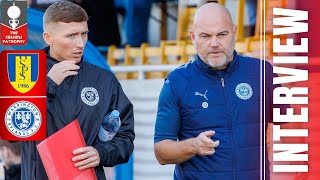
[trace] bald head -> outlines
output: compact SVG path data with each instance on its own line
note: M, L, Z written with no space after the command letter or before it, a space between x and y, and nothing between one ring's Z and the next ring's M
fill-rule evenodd
M231 16L229 11L223 6L219 4L215 3L207 3L199 8L196 13L194 20L194 25L192 29L190 29L190 36L199 56L201 60L214 69L225 69L229 62L232 61L233 57L234 48L237 37L237 27L233 24Z
M196 13L194 19L194 26L201 25L211 23L219 23L224 22L230 25L231 26L233 26L232 18L230 12L223 6L217 3L207 3L199 8Z

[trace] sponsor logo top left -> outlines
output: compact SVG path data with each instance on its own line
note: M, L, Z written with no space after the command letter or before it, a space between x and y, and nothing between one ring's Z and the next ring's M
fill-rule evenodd
M1 44L6 45L12 46L19 45L25 45L27 42L27 1L1 1Z

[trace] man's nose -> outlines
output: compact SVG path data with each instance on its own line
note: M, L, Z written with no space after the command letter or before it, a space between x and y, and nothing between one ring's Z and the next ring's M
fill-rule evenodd
M76 43L77 47L79 47L83 48L85 44L85 40L80 36L78 37L77 38Z
M213 47L218 47L219 45L219 43L217 37L213 36L212 36L210 40L210 46Z

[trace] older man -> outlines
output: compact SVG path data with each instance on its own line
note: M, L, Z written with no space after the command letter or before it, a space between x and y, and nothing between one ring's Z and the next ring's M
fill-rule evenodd
M215 3L209 3L200 7L196 13L194 20L194 25L189 34L197 51L197 57L192 61L178 68L169 74L166 79L160 95L155 129L154 146L156 157L161 164L177 164L174 173L174 179L229 180L241 179L246 180L260 179L261 171L260 151L265 147L259 130L263 131L260 115L260 104L265 103L260 101L260 83L264 84L260 79L260 70L261 60L238 55L234 48L237 37L237 27L233 24L230 13L225 7ZM266 64L266 85L265 89L272 90L272 65ZM269 90L266 94L266 103L269 107L271 96ZM266 119L270 119L270 108L267 108ZM264 167L268 168L268 164Z

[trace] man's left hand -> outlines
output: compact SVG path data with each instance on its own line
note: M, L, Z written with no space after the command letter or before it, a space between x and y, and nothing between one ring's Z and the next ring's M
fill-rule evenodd
M73 151L73 154L76 156L72 158L72 161L76 161L76 163L74 165L80 169L78 170L81 170L98 166L100 163L100 157L97 150L91 146L86 146L88 147L82 147L77 149Z

